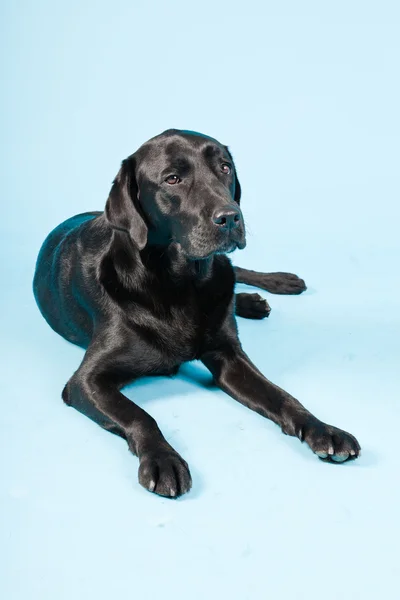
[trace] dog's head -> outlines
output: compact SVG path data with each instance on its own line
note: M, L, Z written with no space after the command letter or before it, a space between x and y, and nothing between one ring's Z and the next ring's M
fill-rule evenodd
M227 147L210 137L190 131L169 130L145 143L139 150L124 161L112 187L106 206L106 218L112 227L128 232L135 245L141 250L148 244L162 246L177 244L189 259L203 259L215 253L227 253L245 247L245 228L240 206L241 189L232 157Z

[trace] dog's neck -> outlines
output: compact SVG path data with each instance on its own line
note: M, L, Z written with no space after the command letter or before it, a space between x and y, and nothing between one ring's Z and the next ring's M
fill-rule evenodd
M211 275L214 260L213 256L200 260L194 260L187 257L178 244L173 243L166 246L149 245L139 253L143 264L154 273L164 274L168 273L169 276L199 280L209 279Z

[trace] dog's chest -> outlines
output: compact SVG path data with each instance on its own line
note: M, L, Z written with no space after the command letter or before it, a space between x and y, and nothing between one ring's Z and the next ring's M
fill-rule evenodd
M183 303L172 303L165 311L156 330L159 336L167 346L170 354L175 356L183 361L190 360L197 357L203 348L206 339L210 339L220 328L225 318L230 306L232 295L224 291L219 293L215 290L204 290L192 289L185 292Z
M234 281L228 272L228 277L218 278L214 277L210 280L203 281L189 280L163 290L160 294L153 293L151 304L145 310L132 308L131 317L133 326L157 353L164 365L175 365L198 358L212 342L213 337L217 334L232 307Z

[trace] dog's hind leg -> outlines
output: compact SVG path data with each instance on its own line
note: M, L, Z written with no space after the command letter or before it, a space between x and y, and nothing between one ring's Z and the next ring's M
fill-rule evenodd
M274 294L287 295L294 295L299 294L307 289L304 280L294 274L282 272L268 273L258 272L237 267L234 267L236 282L245 284L259 288Z
M251 319L263 319L269 316L271 309L266 300L256 293L237 293L235 296L235 314L241 317Z

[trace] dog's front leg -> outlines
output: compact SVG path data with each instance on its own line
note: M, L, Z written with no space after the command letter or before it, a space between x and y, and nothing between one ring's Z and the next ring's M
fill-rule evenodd
M350 434L335 427L323 423L308 411L302 404L289 394L265 378L251 362L241 348L228 342L224 346L203 355L201 359L207 368L211 371L218 386L235 399L244 405L277 423L285 434L298 437L301 441L305 441L314 453L321 459L338 463L357 458L360 452L360 447L356 439Z
M91 343L79 368L66 385L63 392L63 399L66 404L73 407L94 421L106 430L119 435L127 441L130 449L139 459L139 481L143 487L162 496L176 497L188 491L191 487L191 478L188 465L166 440L152 417L120 392L120 388L129 381L136 379L143 374L145 368L150 369L151 355L141 345L135 353L135 344L128 343L124 346L113 340L113 336L104 335Z

